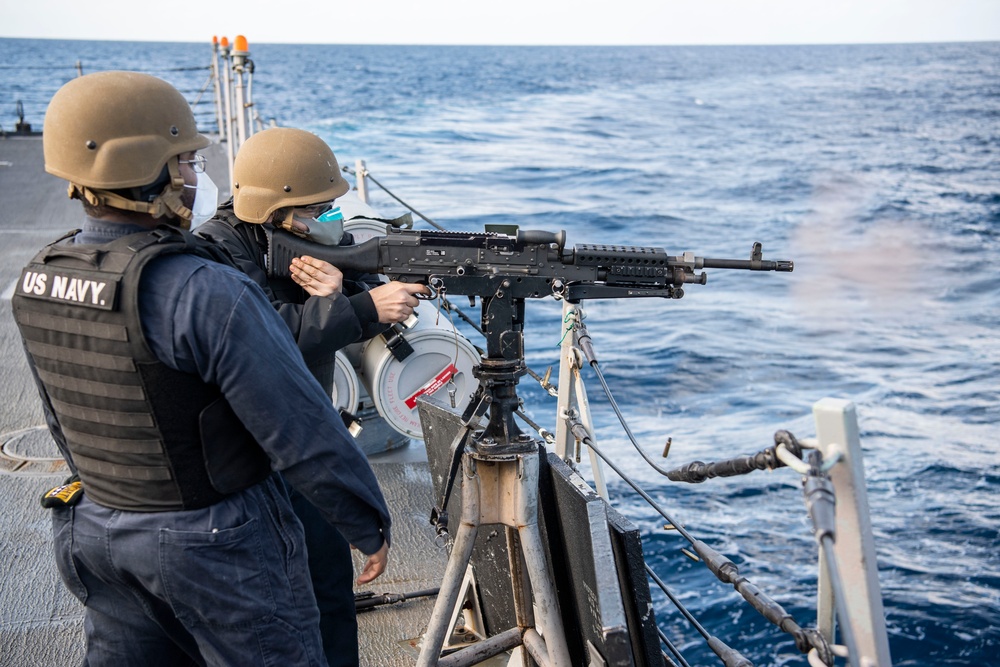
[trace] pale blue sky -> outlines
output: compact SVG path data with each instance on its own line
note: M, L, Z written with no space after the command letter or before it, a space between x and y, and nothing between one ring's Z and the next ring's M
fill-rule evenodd
M903 42L1000 40L1000 0L502 0L278 0L206 1L191 3L163 2L160 10L134 0L2 0L0 37L27 37L157 41L209 41L213 35L245 35L252 43L468 44L767 44Z

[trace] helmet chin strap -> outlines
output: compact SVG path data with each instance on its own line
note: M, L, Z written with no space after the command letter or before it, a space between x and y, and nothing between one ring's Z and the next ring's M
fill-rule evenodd
M294 216L294 207L289 207L283 220L279 222L275 221L276 225L285 230L296 234L301 235L301 233L296 230L292 223Z
M72 199L80 199L93 206L106 206L118 209L147 214L156 219L163 217L178 218L173 224L183 229L189 229L193 214L191 210L182 203L185 182L179 171L178 156L172 156L166 164L171 181L155 199L149 203L132 200L107 190L95 189L73 183L69 183L68 196Z

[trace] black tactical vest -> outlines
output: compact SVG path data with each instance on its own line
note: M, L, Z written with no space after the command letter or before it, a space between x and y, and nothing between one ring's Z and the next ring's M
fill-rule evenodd
M263 480L271 472L267 456L240 422L218 388L193 375L176 371L159 361L147 346L139 319L138 288L143 269L153 258L170 253L189 253L228 263L228 259L217 247L175 228L161 227L153 231L130 235L102 245L52 244L40 251L23 271L12 299L14 316L38 376L60 426L88 497L103 506L132 511L166 511L205 507Z

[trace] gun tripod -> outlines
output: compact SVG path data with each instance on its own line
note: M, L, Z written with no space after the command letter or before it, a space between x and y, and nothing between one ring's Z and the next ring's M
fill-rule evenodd
M485 430L466 426L461 464L462 498L461 521L417 663L418 667L473 665L521 644L540 667L570 667L570 658L555 588L549 573L547 552L542 540L538 518L539 442L521 431L513 419L518 405L516 385L523 372L523 298L514 298L502 283L491 297L483 297L483 328L487 335L487 353L473 373L481 380L476 399L489 405L490 419ZM453 618L480 525L500 524L517 533L518 540L510 540L510 575L514 597L516 626L442 658L440 653ZM496 331L496 322L510 323L509 327Z

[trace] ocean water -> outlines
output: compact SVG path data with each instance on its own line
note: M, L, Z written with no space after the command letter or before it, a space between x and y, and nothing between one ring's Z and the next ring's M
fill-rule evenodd
M454 47L253 45L255 106L262 118L314 131L328 141L344 165L362 157L376 178L413 206L449 229L477 229L495 221L568 232L569 242L650 245L712 257L747 257L753 241L763 241L765 257L795 260L791 275L711 271L707 286L688 286L684 300L599 301L586 304L589 327L608 382L644 449L655 456L672 436L670 464L722 459L765 449L778 429L812 437L811 406L825 396L849 399L857 405L891 651L895 665L1000 665L1000 270L1000 43L785 47ZM667 482L637 457L593 380L590 391L599 442L677 521L727 555L804 626L814 624L815 553L797 476L788 469L689 486ZM77 70L138 69L168 78L193 102L206 82L210 45L0 40L0 128L11 130L20 99L28 122L40 129L47 99ZM805 665L792 643L678 550L687 544L621 482L611 480L613 502L641 527L648 561L708 630L760 665ZM557 362L559 306L548 299L528 304L527 361L537 372ZM715 657L656 589L657 621L693 664L715 664ZM527 379L520 388L529 414L551 428L555 404ZM372 203L389 216L404 212L398 203L375 190ZM214 130L209 92L195 108L206 130Z

